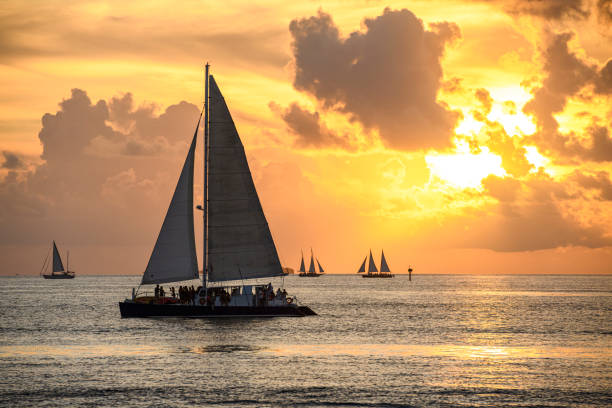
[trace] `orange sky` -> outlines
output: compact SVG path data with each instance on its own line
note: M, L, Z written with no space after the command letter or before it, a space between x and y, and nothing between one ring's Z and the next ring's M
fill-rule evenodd
M413 264L417 273L612 273L612 2L606 0L476 1L342 1L321 3L180 1L86 1L4 2L0 17L0 275L37 274L53 238L70 253L71 264L80 274L143 273L184 159L202 101L202 64L208 61L231 110L246 149L253 176L283 264L297 269L300 251L312 248L330 273L354 273L370 248L378 255L383 247L391 269L400 274ZM196 178L196 195L201 199L201 178Z

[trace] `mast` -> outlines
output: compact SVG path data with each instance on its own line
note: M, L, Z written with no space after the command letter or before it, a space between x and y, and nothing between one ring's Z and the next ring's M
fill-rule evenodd
M203 271L202 284L203 288L207 289L208 249L208 243L207 239L208 231L208 214L207 210L208 200L208 181L207 177L208 169L208 149L209 127L209 83L208 79L209 75L209 63L207 62L205 66L205 94L204 109L205 113L204 130L204 164L203 201Z

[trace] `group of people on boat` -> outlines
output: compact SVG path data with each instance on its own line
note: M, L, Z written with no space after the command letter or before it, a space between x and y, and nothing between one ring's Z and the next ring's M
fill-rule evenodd
M256 297L259 305L265 305L269 302L277 299L287 303L291 303L292 299L287 302L287 293L285 289L277 288L276 295L274 291L272 285L270 282L266 285L256 287Z
M178 289L178 299L180 303L187 304L193 304L194 302L195 295L199 289L195 289L193 285L191 287L187 286L180 286ZM154 294L156 299L165 299L166 295L164 288L158 284L156 285ZM170 296L173 300L177 298L177 291L174 287L170 287Z
M197 288L186 286L180 286L177 291L173 286L169 290L169 296L166 296L166 289L158 284L154 289L155 303L170 303L195 304L195 295L200 292L201 286ZM255 286L255 305L260 306L268 306L272 301L279 300L283 303L293 303L293 298L288 297L285 289L277 288L276 293L271 283L265 285ZM212 287L207 290L205 299L201 294L200 300L200 304L205 305L213 305L217 304L217 299L222 306L228 306L234 296L240 296L240 286L235 287Z

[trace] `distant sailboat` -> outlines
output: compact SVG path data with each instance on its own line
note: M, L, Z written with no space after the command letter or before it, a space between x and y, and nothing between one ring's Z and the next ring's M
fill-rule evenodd
M285 275L252 178L243 146L226 103L207 65L205 75L204 134L204 191L203 206L196 207L203 211L203 261L204 267L202 286L189 292L187 297L164 297L163 287L155 291L155 296L138 296L138 290L133 290L131 298L119 303L121 317L178 316L201 317L262 316L303 316L316 314L309 307L298 305L295 297L288 297L285 291L274 292L271 284L245 284L249 279L279 277ZM199 279L194 234L193 205L194 163L196 141L202 115L200 115L175 191L140 284L157 284ZM217 285L232 280L232 285Z
M63 263L55 242L53 240L52 247L52 264L48 264L49 256L46 257L40 272L45 279L73 279L75 276L75 272L69 270L69 255L67 251L67 267L64 269ZM42 274L50 265L51 267L51 274Z
M363 278L391 278L395 276L392 274L388 265L383 250L381 254L381 258L380 273L377 268L373 258L371 250L370 249L368 266L366 274L362 275ZM368 256L367 255L357 272L358 273L366 273L365 265L368 260Z
M314 257L313 252L311 247L311 256L310 263L308 271L305 270L304 258L302 252L301 265L300 263L299 276L302 277L316 277L320 276L325 272L320 263L318 259ZM315 260L319 270L319 272L317 273L314 262Z

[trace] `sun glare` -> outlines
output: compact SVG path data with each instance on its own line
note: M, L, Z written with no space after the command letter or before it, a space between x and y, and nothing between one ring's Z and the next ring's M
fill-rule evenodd
M504 128L507 134L511 136L524 135L532 135L537 129L530 117L521 112L518 112L514 114L510 114L504 111L503 105L498 104L494 104L488 117L489 120L499 122Z
M537 147L533 146L524 146L526 152L525 157L529 163L533 165L535 169L532 171L537 171L541 168L546 166L550 161L550 160L538 152Z
M476 120L472 115L468 113L464 113L464 117L455 129L455 134L461 135L472 136L478 135L485 124L481 122Z
M443 181L455 187L462 188L476 188L480 186L482 179L490 175L504 176L506 173L502 166L502 158L492 153L484 146L479 154L470 153L468 144L463 141L458 141L457 146L456 153L452 154L430 154L425 157L426 162L430 170L432 177Z

